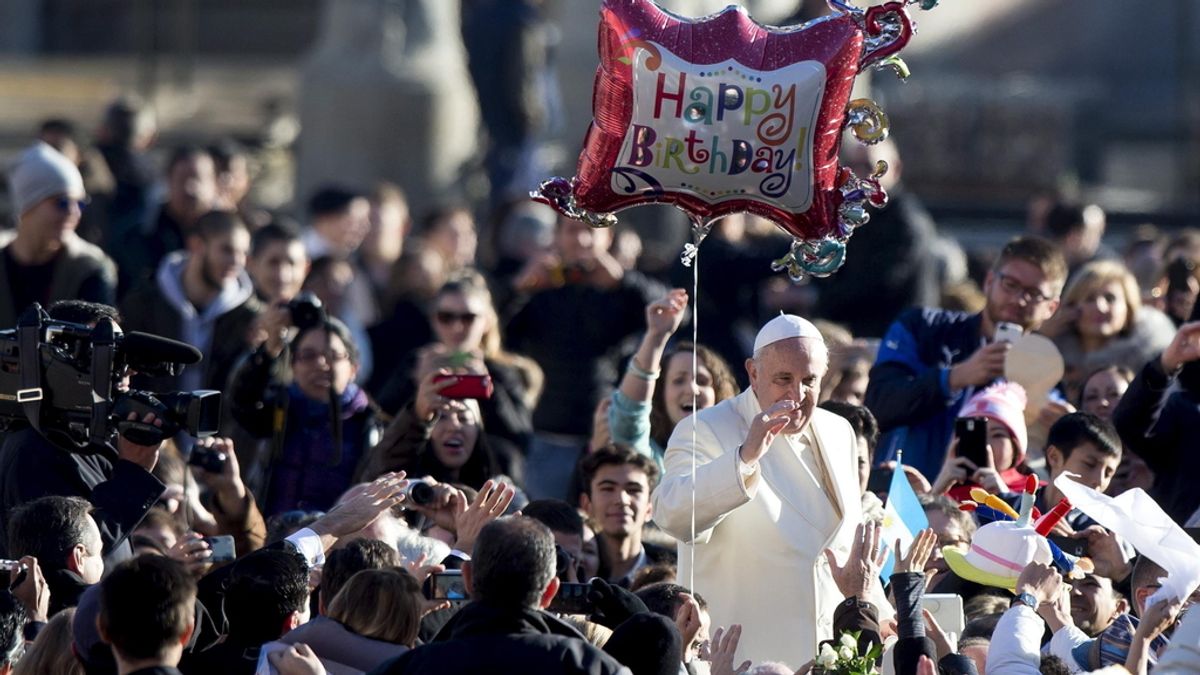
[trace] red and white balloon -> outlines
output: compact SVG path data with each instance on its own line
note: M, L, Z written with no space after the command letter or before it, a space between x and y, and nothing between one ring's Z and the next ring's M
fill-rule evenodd
M877 182L885 164L873 176L859 177L837 164L841 133L848 125L859 140L870 144L887 137L887 117L871 100L848 101L856 75L868 66L894 66L903 76L905 68L895 55L909 41L913 30L903 2L892 2L863 11L838 2L837 12L799 27L776 28L759 25L737 6L695 21L669 13L648 0L604 0L599 37L600 62L595 78L592 122L585 139L574 179L555 178L544 182L533 196L570 216L601 226L613 224L616 211L643 204L665 202L686 211L702 233L714 219L742 211L770 219L796 238L791 253L775 264L797 278L805 274L826 275L840 267L848 236L869 218L863 205L883 206L887 196Z

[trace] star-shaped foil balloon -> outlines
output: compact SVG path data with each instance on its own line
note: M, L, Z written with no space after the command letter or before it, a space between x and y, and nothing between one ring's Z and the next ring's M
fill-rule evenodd
M896 55L911 38L913 28L904 2L891 2L862 11L843 2L832 3L837 12L799 27L778 28L759 25L741 7L731 6L716 14L695 20L672 15L649 0L605 0L601 12L598 67L594 87L593 116L573 179L555 178L544 182L532 196L568 215L601 227L615 223L614 212L646 203L672 204L686 212L700 233L716 218L744 211L769 218L795 238L792 251L774 264L797 279L807 274L825 276L840 267L852 229L869 220L865 205L883 206L887 198L878 181L887 167L881 162L871 176L859 177L837 163L841 134L848 126L863 143L876 143L888 137L888 118L872 100L848 101L855 77L867 67L890 67L903 77L908 71Z

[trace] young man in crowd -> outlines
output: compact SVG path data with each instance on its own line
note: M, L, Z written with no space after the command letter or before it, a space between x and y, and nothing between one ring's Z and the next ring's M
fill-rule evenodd
M582 462L580 468L585 491L580 495L580 505L597 529L597 541L600 557L599 577L629 588L636 572L647 566L662 563L675 563L675 551L642 540L643 529L652 515L651 495L658 478L658 470L653 460L624 445L611 445L592 452Z
M256 230L251 236L249 255L246 266L258 298L269 307L290 301L300 291L310 266L310 261L298 230L279 222L272 222Z
M181 564L168 558L157 556L141 556L118 566L101 584L99 613L97 624L102 639L111 645L119 675L181 675L177 667L195 628L196 583Z
M224 594L223 611L228 626L222 642L202 652L189 654L180 668L186 674L222 673L226 675L252 675L255 671L262 645L278 638L308 621L310 613L309 602L309 568L303 556L288 548L272 548L258 551L238 561L231 570Z
M1078 412L1065 415L1052 425L1048 433L1045 454L1049 476L1048 484L1038 492L1036 505L1043 514L1053 508L1063 496L1053 482L1064 473L1070 474L1076 482L1102 493L1106 491L1121 461L1122 449L1120 438L1109 422L1089 413ZM1075 508L1060 523L1062 532L1081 531L1095 524L1095 521Z
M209 389L223 390L236 360L248 349L252 326L261 309L245 267L250 244L250 233L237 215L212 210L196 221L186 237L186 249L168 254L159 266L154 279L130 293L123 304L124 330L137 330L186 342L198 348L204 356L202 363L172 377L141 378L137 385L154 391Z
M980 313L971 315L933 308L916 308L904 311L887 331L871 374L866 394L866 405L873 412L884 435L875 454L877 462L894 460L898 449L903 448L905 464L916 467L925 476L936 476L943 462L959 409L973 393L1003 376L1009 343L996 340L997 324L1014 323L1024 332L1034 331L1055 313L1067 273L1066 263L1055 245L1037 237L1022 237L1007 243L984 282L986 305Z

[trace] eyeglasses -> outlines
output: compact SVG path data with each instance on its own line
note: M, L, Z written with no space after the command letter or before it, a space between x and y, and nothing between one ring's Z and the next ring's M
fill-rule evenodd
M447 324L458 322L469 325L473 323L478 318L477 314L469 312L455 312L438 310L435 314L435 319L438 323Z
M71 211L71 206L75 204L81 212L88 205L89 201L87 198L76 200L70 198L64 195L59 197L55 200L55 204L60 211L67 212Z
M1053 297L1044 293L1039 289L1034 287L1026 287L1013 277L1003 273L997 273L1001 287L1006 294L1020 297L1033 304L1039 304L1051 300Z
M301 363L314 363L320 359L324 359L329 364L339 363L348 360L349 356L346 352L332 351L323 352L314 350L301 350L296 353L295 360Z

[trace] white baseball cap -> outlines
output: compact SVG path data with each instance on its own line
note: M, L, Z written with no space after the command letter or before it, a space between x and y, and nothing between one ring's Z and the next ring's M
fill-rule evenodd
M823 341L823 337L815 325L809 321L798 316L781 313L763 326L757 334L754 344L754 353L769 345L782 340L793 338L815 338Z

